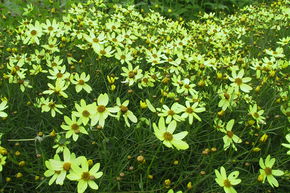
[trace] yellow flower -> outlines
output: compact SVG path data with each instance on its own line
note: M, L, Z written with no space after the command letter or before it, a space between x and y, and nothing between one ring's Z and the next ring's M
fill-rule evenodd
M154 123L153 122L154 133L159 140L163 141L163 144L168 147L172 149L174 145L178 150L184 150L189 148L188 144L184 141L181 140L189 133L186 131L184 131L177 134L173 134L173 133L175 130L177 125L176 121L174 121L170 122L168 126L166 128L165 122L163 117L162 117L159 119L158 126Z

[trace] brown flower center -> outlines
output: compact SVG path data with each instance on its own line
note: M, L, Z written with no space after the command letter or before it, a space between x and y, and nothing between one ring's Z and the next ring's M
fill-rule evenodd
M168 141L171 141L173 139L173 135L169 132L165 132L163 135L164 139Z
M232 186L229 180L227 179L225 179L224 182L224 186L228 188Z
M239 87L242 83L242 79L240 78L236 78L235 81L235 82Z
M37 31L36 30L32 30L31 33L31 35L35 36L37 33Z
M85 117L89 117L90 115L90 113L86 110L85 109L82 113L83 116Z
M130 71L128 74L129 79L130 78L134 78L136 74L135 73L134 71Z
M128 111L128 107L126 106L121 105L120 108L123 113L126 113Z
M48 29L48 31L52 31L54 28L51 26L49 26Z
M193 111L194 110L190 107L189 106L186 110L187 113L191 114Z
M79 129L79 125L75 123L71 125L71 129L74 130L78 130Z
M272 169L268 167L267 166L264 170L266 175L271 175L272 173Z
M80 85L84 85L85 81L84 83L84 80L79 80L78 83Z
M67 171L69 171L71 168L71 163L67 162L66 161L63 165L63 169Z
M97 111L101 113L105 111L106 109L107 108L103 105L99 105L97 108Z
M227 131L227 136L230 138L232 138L234 134L232 131Z
M224 96L226 100L229 100L230 99L230 95L228 93L224 93Z
M168 115L172 116L176 113L172 110L169 110L168 113Z

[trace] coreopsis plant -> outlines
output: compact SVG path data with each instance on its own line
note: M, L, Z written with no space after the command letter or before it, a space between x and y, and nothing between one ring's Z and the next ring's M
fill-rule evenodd
M116 103L119 108L119 112L117 114L116 118L119 120L121 116L123 117L127 126L130 127L130 125L129 120L134 123L137 123L138 119L137 118L134 114L133 112L128 109L129 100L125 100L122 104L120 99L119 96L116 100Z
M232 86L234 87L236 91L242 90L242 91L247 93L251 91L252 89L252 87L247 84L247 83L251 81L251 78L249 77L244 77L244 69L241 69L238 73L238 75L235 69L233 69L232 72L232 77L229 77L229 80L232 82L231 85Z
M29 24L27 27L26 34L25 32L26 36L27 37L23 37L23 43L26 44L31 44L36 43L38 46L40 43L40 39L43 34L43 32L41 24L40 24L38 20L37 22L36 20L35 25Z
M71 172L73 165L79 165L79 163L80 157L76 158L75 154L70 152L69 149L65 148L63 152L63 162L60 158L57 153L54 157L54 159L51 159L45 162L46 165L48 169L44 174L47 177L51 177L49 184L50 186L55 180L56 184L63 185L63 184L68 172Z
M64 151L66 149L68 149L67 145L70 144L70 140L69 142L64 136L58 135L57 135L55 139L55 146L54 144L53 148L56 149L56 154L57 154Z
M178 122L183 121L183 119L180 114L184 109L184 107L178 103L174 103L174 105L173 103L170 109L167 105L163 105L162 107L164 108L160 109L162 108L157 108L157 110L161 113L158 113L158 116L162 117L166 117L166 122L167 124L173 120L178 121Z
M7 100L3 100L0 104L0 117L4 118L8 116L6 112L3 111L8 108L7 104Z
M3 167L6 163L6 161L7 157L2 155L1 153L0 156L0 173L3 169Z
M97 191L99 187L94 180L100 178L103 174L103 172L99 172L100 164L101 163L96 163L90 170L89 167L87 159L83 156L80 159L80 167L76 165L72 165L72 171L68 176L67 174L67 178L73 181L78 181L77 189L78 193L84 193L88 186L93 189Z
M94 114L95 110L95 106L93 104L89 104L87 105L85 100L81 98L80 105L76 103L75 102L75 107L77 111L73 111L72 114L77 117L79 117L82 122L82 124L86 126L88 123L92 115Z
M108 116L116 116L112 114L115 113L116 113L120 110L119 109L118 107L107 107L107 106L109 102L109 97L107 93L103 94L100 94L97 100L97 104L95 103L93 103L93 105L95 109L91 117L91 126L96 126L94 125L98 124L102 127L104 127L105 123L105 119L106 120Z
M198 108L199 104L198 102L195 102L192 106L189 101L186 101L185 104L187 106L182 106L183 111L183 115L182 113L181 118L185 119L188 118L189 122L189 124L192 124L193 122L193 118L198 119L196 120L201 121L201 118L195 113L200 113L205 111L206 109L203 107L199 107Z
M262 109L258 111L257 103L256 105L255 103L252 107L250 104L249 110L249 114L254 118L257 123L257 126L259 126L259 124L264 124L267 122L263 121L266 119L264 118L266 117L262 116L264 112L264 110L262 110Z
M264 161L262 157L261 159L260 157L259 164L262 169L259 170L260 174L261 181L264 183L267 178L268 183L273 187L277 187L280 185L274 176L280 176L284 175L284 172L280 170L273 170L272 168L276 160L275 158L271 158L271 157L269 154Z
M89 84L85 83L88 82L90 79L90 75L88 74L87 76L83 71L80 76L78 73L77 73L72 76L71 77L71 83L75 85L76 85L75 88L77 93L78 93L83 89L88 93L89 93L93 90L92 89Z
M39 108L41 108L41 112L49 112L49 111L51 112L51 116L54 117L56 116L56 113L63 114L59 109L61 109L65 108L65 105L60 104L56 104L56 103L53 99L41 97L42 98L37 98L36 101L37 104L35 105Z
M181 150L185 150L189 148L189 146L186 142L182 140L188 133L187 131L183 131L179 133L175 134L173 134L176 128L177 124L177 122L173 120L173 121L170 122L168 126L165 125L165 121L163 117L160 117L158 124L158 126L154 123L153 122L154 133L157 138L162 141L164 145L170 148L176 147L176 149Z
M237 149L235 145L235 143L241 143L242 141L237 135L236 136L232 130L235 120L233 119L231 120L227 123L227 124L225 128L220 128L219 130L224 133L227 134L223 137L224 145L224 150L226 150L231 146L236 152L237 150Z
M68 138L72 137L74 141L77 141L78 138L80 133L89 135L88 134L88 133L84 127L82 125L82 119L79 118L77 121L77 119L73 114L71 119L67 116L64 117L65 123L66 124L61 125L61 128L65 130L66 130L66 138Z
M223 112L224 111L228 108L232 109L231 108L236 106L236 100L238 97L238 96L235 91L234 87L228 86L227 85L225 89L221 88L220 88L218 92L221 99L218 104L218 106L222 108Z
M139 66L136 66L133 70L133 67L131 63L129 63L128 66L128 68L124 67L122 67L123 73L121 73L122 76L126 78L124 82L122 83L128 83L129 86L131 86L135 83L140 79L142 78L143 74L142 75L142 71L143 70L139 69Z
M290 149L290 133L286 135L286 139L288 142L288 144L284 143L282 143L283 146ZM290 155L290 150L288 150L287 154Z
M68 87L69 86L65 80L57 79L56 80L55 85L54 85L50 83L48 83L49 90L47 90L43 91L43 94L48 94L50 95L54 93L65 98L68 98L68 95L64 92Z
M215 170L215 174L216 176L215 180L219 186L223 187L224 191L227 193L237 193L233 186L238 185L240 182L241 184L241 179L238 179L239 173L239 171L235 171L230 173L229 176L227 176L225 168L222 166L219 172L216 168Z

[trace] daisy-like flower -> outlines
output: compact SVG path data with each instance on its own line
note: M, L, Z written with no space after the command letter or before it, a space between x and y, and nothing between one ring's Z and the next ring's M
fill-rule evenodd
M128 68L124 67L122 67L123 73L120 74L126 78L127 79L123 82L126 83L130 84L128 85L131 86L136 82L143 77L142 70L143 69L139 69L139 66L136 66L133 70L132 64L128 64Z
M53 67L55 68L49 70L50 76L48 76L46 77L53 80L58 79L64 80L69 78L70 74L69 72L66 72L66 66L62 65L64 66Z
M49 38L48 40L48 44L42 45L42 47L49 51L51 53L58 52L60 51L57 45L58 43L57 44L57 39L55 38Z
M68 98L68 95L63 91L67 89L69 85L66 82L66 81L59 79L57 79L55 83L55 86L50 83L48 83L49 89L50 90L47 90L43 91L43 94L48 94L50 95L54 93L65 98Z
M63 185L63 183L66 177L68 171L69 172L70 172L72 168L72 165L79 165L79 158L76 158L75 154L70 152L69 149L64 149L63 154L63 161L60 160L59 156L55 156L56 159L50 159L50 160L45 162L46 165L48 169L44 174L47 177L53 176L52 177L49 182L49 185L51 185L55 180L56 184Z
M95 110L91 117L91 126L95 126L97 123L102 127L104 127L105 121L108 116L113 116L112 112L113 113L115 113L119 111L119 108L117 107L106 107L109 101L109 98L107 94L106 93L104 94L100 94L97 100L97 104L95 103L93 103Z
M124 119L127 126L130 127L130 125L129 120L134 123L137 123L137 118L133 113L133 112L128 109L129 100L127 100L122 103L121 102L120 98L118 97L116 100L116 102L119 108L119 112L117 114L117 119L119 120L121 116L122 115Z
M89 93L93 90L92 89L86 82L88 82L90 79L90 74L86 75L85 72L82 72L80 76L79 75L77 72L74 76L71 76L71 80L72 84L73 84L77 85L75 87L77 93L78 93L83 89L88 93Z
M74 141L78 141L77 140L79 136L79 133L88 134L86 130L82 125L81 127L82 121L81 119L76 120L76 118L73 114L71 119L67 116L64 117L65 123L67 124L61 126L62 129L67 130L66 134L66 138L70 138L72 136Z
M265 163L264 160L261 158L260 157L259 164L262 169L258 170L260 171L260 176L262 180L260 180L264 183L267 178L268 183L273 187L278 187L279 185L278 181L276 180L274 176L280 176L284 175L284 172L280 170L273 170L272 168L275 162L275 158L272 158L272 160L270 155L268 155L265 160Z
M26 38L23 39L23 43L26 44L31 44L36 43L38 45L40 44L39 39L42 35L43 34L42 29L42 27L38 21L37 22L36 20L35 25L29 24L27 27L28 30L26 32Z
M49 111L51 112L51 116L54 117L56 116L56 113L63 114L59 109L65 108L65 105L60 104L56 104L56 102L51 99L42 97L39 99L37 99L37 106L40 107L41 107L41 112L49 112Z
M115 54L115 58L121 62L121 64L125 63L126 62L128 64L130 64L130 61L134 59L132 55L131 50L127 50L129 49L125 48L126 49L122 51L121 49L117 47L116 50L117 52Z
M187 131L183 131L177 134L173 134L174 130L175 131L177 124L177 122L175 121L170 122L168 126L166 128L165 122L163 117L162 117L159 119L158 126L154 123L153 122L154 133L159 140L163 141L163 144L168 147L172 149L174 145L178 150L184 150L189 148L189 145L184 141L181 140L189 133Z
M265 51L267 52L265 53L276 58L281 58L285 57L283 48L281 47L277 47L275 51L266 49Z
M183 93L185 95L191 94L192 96L196 94L198 92L193 88L197 85L190 83L190 80L188 79L184 79L184 80L179 83L181 84L177 83L172 83L177 86L177 90L176 88L177 93Z
M216 169L215 168L215 173L216 177L215 180L219 186L223 187L224 191L227 193L237 193L237 192L233 187L241 182L241 179L237 179L239 174L239 171L235 171L230 173L229 176L227 176L225 168L223 166L220 168L220 172Z
M44 176L47 177L51 177L48 184L50 185L54 183L59 177L61 173L62 172L58 170L54 170L54 168L53 168L51 163L49 159L48 161L45 161L45 164L48 170L45 171ZM58 154L55 154L54 158L53 159L53 160L60 161L60 158ZM57 184L61 185L62 182L60 181L58 181Z
M257 124L264 124L267 122L263 121L266 119L264 118L266 117L262 116L264 112L264 110L259 110L258 112L257 104L253 104L255 105L249 107L249 114L256 120Z
M196 120L201 121L201 119L196 113L204 112L206 109L203 107L201 107L197 108L199 104L200 103L196 102L191 106L189 101L186 101L185 104L187 106L182 106L182 111L184 112L181 116L181 118L186 119L184 118L188 118L189 120L189 124L192 124L193 122L193 118L198 119Z
M100 178L103 174L103 172L99 172L100 164L101 163L97 163L89 170L88 162L86 158L82 156L81 159L80 163L81 167L74 165L72 165L73 169L71 173L68 176L67 174L67 178L73 181L78 181L77 189L78 193L84 193L88 186L93 189L97 191L99 187L94 180Z
M249 77L243 77L244 75L244 69L242 69L242 71L241 69L237 75L236 70L232 70L232 77L229 77L229 80L234 83L231 83L231 85L236 89L234 90L239 91L240 88L242 91L247 93L251 91L249 90L252 90L252 87L245 83L247 83L251 81L251 78Z
M4 166L6 162L6 158L8 157L2 155L1 153L0 155L0 173L3 169L3 164Z
M289 144L283 143L282 144L283 146L290 149L290 133L286 135L286 140L287 140ZM289 155L290 155L290 150L286 153Z
M223 138L224 144L224 150L227 150L231 145L232 147L236 152L237 150L237 149L235 145L235 143L241 143L242 141L238 136L234 134L232 130L234 123L234 119L231 120L227 123L226 128L221 128L220 131L226 134Z
M56 153L58 153L62 152L66 149L68 149L67 146L69 143L70 145L70 141L66 140L67 139L61 136L62 135L57 135L56 140L55 138L55 143L56 143L53 147L55 150L56 148Z
M157 108L157 110L161 113L158 113L158 116L165 117L166 117L166 123L168 124L173 119L179 122L183 120L183 118L178 114L181 113L183 111L184 107L178 103L174 103L171 107L170 109L167 105L162 105L163 109Z
M81 98L80 105L76 103L75 102L75 107L77 110L78 111L73 111L72 114L77 117L79 117L83 124L83 125L87 125L88 121L89 123L90 117L91 117L95 110L95 108L93 104L87 105L85 100Z
M238 96L235 92L235 89L232 87L228 87L224 90L225 89L220 88L218 92L220 97L221 97L221 99L218 104L218 106L222 108L223 112L224 111L228 108L234 107L236 104L235 100L239 97Z
M105 43L105 41L106 37L104 32L100 33L97 38L93 31L90 31L90 35L84 34L84 36L85 40L91 44L93 49L95 50L99 50L100 49L100 45L104 43Z
M5 100L1 102L0 105L0 117L4 118L8 116L6 112L3 111L8 107L7 105L7 101Z
M51 21L47 19L46 21L47 22L42 25L43 29L44 32L48 34L52 37L55 36L59 37L61 33L59 32L62 30L59 30L60 26L59 25L54 18L52 21L51 23Z

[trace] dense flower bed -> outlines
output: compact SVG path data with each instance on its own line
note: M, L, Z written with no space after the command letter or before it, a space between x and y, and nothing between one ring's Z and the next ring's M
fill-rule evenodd
M143 15L131 7L124 8L118 5L111 7L97 0L91 1L75 5L60 19L32 19L27 16L16 28L0 35L6 37L7 44L2 51L0 115L3 119L0 124L0 131L3 135L0 154L0 168L4 192L20 189L19 184L24 184L23 188L45 192L57 191L82 192L94 189L103 192L128 192L132 191L169 192L180 190L187 192L218 192L223 188L225 192L244 192L271 191L286 192L289 188L289 150L290 145L289 122L290 109L289 92L289 37L287 31L289 16L288 1L280 1L276 6L246 7L235 14L222 19L206 13L198 20L186 22L169 20L154 12Z

